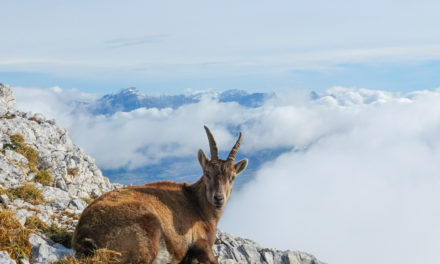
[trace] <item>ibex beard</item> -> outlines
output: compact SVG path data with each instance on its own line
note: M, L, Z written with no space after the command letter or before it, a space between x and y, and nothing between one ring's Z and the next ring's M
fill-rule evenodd
M203 171L201 178L193 184L177 183L170 181L161 181L139 186L132 186L114 190L107 193L98 198L85 209L80 218L72 239L72 244L77 254L88 256L93 254L94 250L104 248L116 251L121 253L121 263L128 263L219 263L211 250L216 238L217 224L230 197L235 179L238 174L244 171L248 163L247 158L235 163L235 158L239 149L242 137L241 133L226 160L219 159L217 146L213 136L209 129L205 126L206 133L208 137L211 155L210 160L200 148L197 157Z

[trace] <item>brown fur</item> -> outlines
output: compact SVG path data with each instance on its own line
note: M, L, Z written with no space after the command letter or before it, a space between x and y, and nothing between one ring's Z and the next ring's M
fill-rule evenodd
M205 240L201 239L197 241L188 249L186 256L179 264L188 264L209 263L218 263L211 249L213 247Z
M215 241L217 224L231 193L234 179L236 175L244 170L247 164L247 159L234 164L231 162L218 159L209 160L203 152L199 150L198 158L203 170L203 175L197 182L191 185L185 183L181 184L169 181L156 182L140 186L133 186L114 190L103 195L97 199L84 210L73 236L72 244L77 253L84 255L91 255L94 249L105 248L122 253L122 263L153 263L161 253L168 252L172 258L171 263L218 263L212 252L212 247ZM161 245L167 249L161 251Z

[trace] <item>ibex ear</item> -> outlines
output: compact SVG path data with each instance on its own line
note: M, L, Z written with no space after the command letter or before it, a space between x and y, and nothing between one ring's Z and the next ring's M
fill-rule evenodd
M198 156L197 154L198 160L202 168L203 169L204 169L206 165L209 161L208 157L207 157L203 151L204 150L199 149L198 152Z
M239 174L243 171L244 171L248 164L248 159L244 159L240 161L235 164L234 165L235 170L237 175Z

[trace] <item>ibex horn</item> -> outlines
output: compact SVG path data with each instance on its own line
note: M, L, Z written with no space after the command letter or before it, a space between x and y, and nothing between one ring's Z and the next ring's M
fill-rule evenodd
M207 126L204 126L206 133L208 137L210 148L211 156L211 160L218 160L218 151L216 143L214 138L212 134Z
M242 138L242 134L240 131L239 137L236 142L229 155L227 159L227 161L233 162L234 161L239 149Z

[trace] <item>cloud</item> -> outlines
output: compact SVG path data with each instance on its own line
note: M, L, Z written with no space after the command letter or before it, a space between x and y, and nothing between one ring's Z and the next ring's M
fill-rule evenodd
M208 97L203 97L200 103L183 106L175 110L167 108L161 110L154 108L150 109L142 108L129 112L119 112L111 116L93 116L82 108L78 101L90 101L95 98L91 95L81 93L75 90L49 89L23 88L17 87L14 92L18 102L17 108L27 111L42 112L49 118L55 118L60 125L67 128L73 141L85 149L87 153L96 158L99 166L104 169L113 169L124 167L132 169L160 162L163 158L195 156L198 148L209 149L207 140L200 141L200 138L205 138L203 127L204 124L208 125L215 134L220 150L229 150L234 143L237 135L229 132L226 126L239 126L242 117L241 113L246 111L245 108L236 103L220 103Z
M131 112L119 112L110 116L93 116L78 105L77 100L90 101L94 99L92 95L82 94L76 90L48 89L36 89L18 88L16 94L19 107L27 111L31 110L44 113L49 118L55 118L59 124L67 128L74 142L82 147L91 155L96 158L98 165L104 169L114 169L125 167L132 169L158 163L165 158L176 157L187 157L195 154L198 148L209 149L205 137L203 125L208 125L213 132L221 150L228 151L234 143L239 129L243 132L245 137L242 147L243 153L265 149L284 147L293 148L307 145L335 129L339 129L339 122L331 123L326 121L327 117L331 112L327 108L311 107L306 94L302 93L297 93L290 95L284 95L269 101L259 108L246 108L234 102L228 103L223 103L206 96L198 103L185 105L177 109L153 109L140 108ZM292 104L285 99L294 98L297 105Z
M76 90L64 90L58 87L49 89L25 88L18 88L13 91L17 98L19 108L28 111L42 112L50 118L55 118L60 124L68 129L74 141L96 158L99 165L105 169L124 167L135 168L159 162L164 158L175 157L183 157L191 155L200 147L207 149L207 142L199 140L205 137L202 127L205 123L211 128L217 139L221 150L227 150L233 145L239 129L246 135L241 149L244 153L266 149L283 148L306 148L321 138L350 129L357 121L356 111L365 105L412 101L405 96L400 96L387 92L362 89L354 90L341 87L332 88L315 100L310 100L307 92L284 92L266 102L261 108L247 108L235 103L221 103L205 95L199 103L185 105L177 109L153 109L140 108L131 112L120 112L110 116L93 116L82 108L78 101L90 101L97 99L95 95L83 93Z
M16 108L22 111L35 112L43 113L48 119L55 119L61 126L71 129L80 118L78 117L87 114L79 108L78 102L96 100L97 95L82 92L75 89L66 90L56 86L49 88L27 87L14 87L13 92L14 96L17 100Z
M440 256L436 247L440 242L440 207L438 203L440 184L439 172L440 168L440 96L439 92L418 92L402 97L377 91L336 88L317 101L339 109L327 116L330 122L343 118L348 121L337 124L339 128L321 137L307 149L300 151L292 151L279 157L276 161L266 164L257 174L257 179L234 196L221 222L220 227L236 234L252 238L270 247L297 249L313 253L321 259L329 263L419 263L440 261ZM378 97L373 103L369 94ZM292 131L292 138L297 132Z
M167 35L162 34L158 34L156 35L151 35L143 37L137 38L127 38L113 39L106 41L105 42L108 48L119 48L131 46L141 45L155 43L163 41L164 39Z
M234 194L220 223L221 229L254 239L264 246L307 251L329 263L419 263L440 261L437 246L440 242L440 180L438 175L440 155L440 90L414 92L406 94L372 90L335 87L321 94L310 95L300 91L283 91L259 108L247 108L234 103L220 103L207 97L195 104L186 105L177 109L139 109L126 113L118 113L111 116L93 116L75 106L74 100L93 100L93 96L73 90L20 88L14 90L20 108L43 112L50 117L55 117L61 125L67 127L73 140L94 157L101 168L138 167L159 163L165 158L194 156L198 148L209 149L202 127L205 123L212 129L221 150L229 150L235 141L238 130L243 131L244 139L241 152L244 156L268 149L284 148L292 150L265 164L256 173L255 180Z

